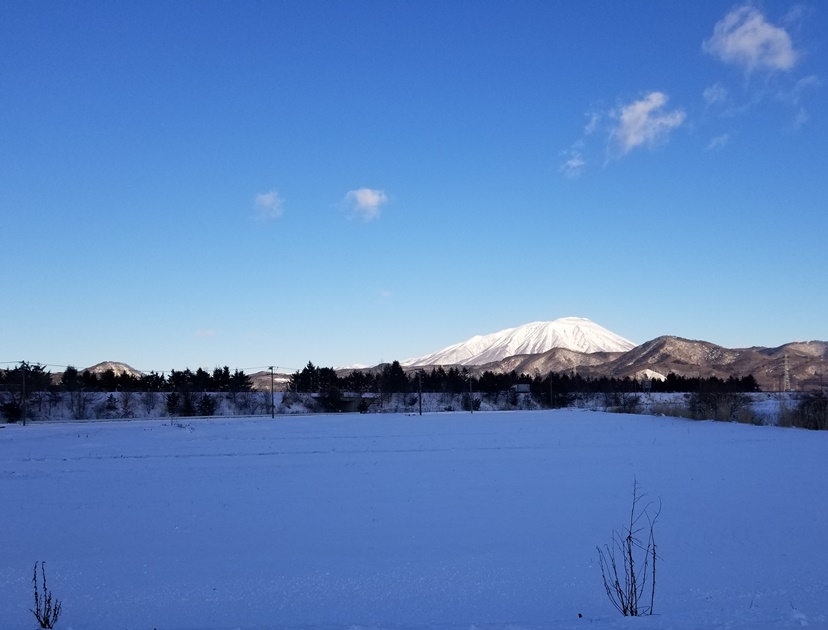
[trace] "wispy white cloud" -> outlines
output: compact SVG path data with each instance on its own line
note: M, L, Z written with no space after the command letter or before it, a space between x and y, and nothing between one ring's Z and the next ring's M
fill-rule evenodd
M571 148L560 153L565 159L564 163L559 167L558 171L570 179L576 179L581 175L586 165L586 162L579 148L582 143L579 141Z
M265 220L276 219L282 216L284 208L284 202L278 192L272 190L268 192L257 194L254 200L254 204L258 211L259 218Z
M346 202L350 205L354 214L365 221L370 221L378 218L381 213L383 207L388 203L389 199L387 195L384 191L370 188L362 188L354 190L348 191L345 197Z
M799 105L804 94L810 90L822 86L822 81L815 75L809 75L798 80L788 92L779 92L778 99L795 105Z
M379 291L379 295L382 299L386 300L391 298L394 294L389 290L383 289Z
M724 62L741 67L748 73L761 70L772 71L787 71L793 68L798 58L791 37L785 29L769 23L759 10L749 5L744 5L734 9L715 25L713 35L702 43L703 50Z
M719 151L723 149L728 143L730 138L729 134L725 133L717 136L711 139L711 140L705 149L705 151L712 152Z
M777 99L782 102L789 104L795 108L793 126L796 130L801 127L810 120L810 115L802 104L806 92L819 87L823 84L816 75L809 75L798 80L791 89L780 91L777 95Z
M804 107L800 107L797 111L794 117L793 124L793 128L797 130L804 125L810 120L810 115Z
M653 91L643 98L624 105L609 114L617 122L610 134L610 138L622 155L626 154L638 147L645 145L652 146L665 141L671 132L681 126L687 116L681 108L670 111L665 110L668 98L663 92Z
M603 116L603 112L592 110L594 111L587 112L588 121L584 129L584 134L589 135L593 134L598 128Z
M703 92L703 97L706 103L709 105L717 104L726 102L728 95L727 88L718 83L706 88Z
M194 336L201 338L209 338L217 336L217 331L209 329L200 329L195 331Z
M668 97L663 92L653 91L638 100L621 105L611 111L592 109L586 112L588 122L584 128L582 137L560 153L563 161L556 171L569 179L577 179L594 160L594 148L590 151L590 146L595 144L590 137L601 137L607 142L607 157L620 157L641 146L654 146L667 140L670 134L684 123L686 115L682 108L667 110Z

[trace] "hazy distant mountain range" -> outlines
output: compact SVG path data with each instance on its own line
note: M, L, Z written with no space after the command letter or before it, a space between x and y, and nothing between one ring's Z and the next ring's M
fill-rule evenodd
M423 356L400 362L406 370L437 367L462 366L479 375L484 371L525 373L574 372L586 377L647 378L663 378L671 372L684 377L739 377L752 374L764 391L781 390L787 385L795 389L819 388L828 383L828 341L793 342L774 348L755 347L738 349L729 349L708 342L665 336L637 345L585 318L567 317L548 322L536 322L490 334L475 337ZM87 369L96 373L111 369L117 373L125 371L140 377L140 372L123 363L104 362ZM270 386L270 373L251 374L254 385ZM287 375L279 375L282 383Z

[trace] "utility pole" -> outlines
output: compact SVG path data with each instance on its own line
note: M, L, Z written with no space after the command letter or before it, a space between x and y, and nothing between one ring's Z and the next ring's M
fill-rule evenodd
M274 366L270 366L271 384L271 416L275 419L274 384Z
M422 416L422 370L418 370L418 383L419 403L419 415Z
M26 402L26 362L21 362L22 385L21 392L21 400L22 422L23 426L26 426L27 407Z

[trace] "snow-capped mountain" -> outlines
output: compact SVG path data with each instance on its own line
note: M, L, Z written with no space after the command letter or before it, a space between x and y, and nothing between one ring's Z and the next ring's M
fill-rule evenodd
M556 347L583 353L608 352L625 352L635 347L634 343L606 329L586 318L566 317L547 322L535 322L470 339L424 356L403 361L401 365L408 367L434 365L480 365L500 360L515 355L544 353Z

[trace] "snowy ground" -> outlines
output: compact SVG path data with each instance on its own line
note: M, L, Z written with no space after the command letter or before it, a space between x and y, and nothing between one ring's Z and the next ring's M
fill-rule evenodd
M571 410L556 411L406 415L350 415L254 419L168 420L41 424L0 427L0 629L33 629L31 572L35 561L45 559L48 585L65 607L58 630L182 629L369 628L413 629L664 628L690 629L828 627L828 479L828 433ZM609 604L603 589L596 551L627 518L633 478L664 507L656 529L661 554L654 617L623 620Z

